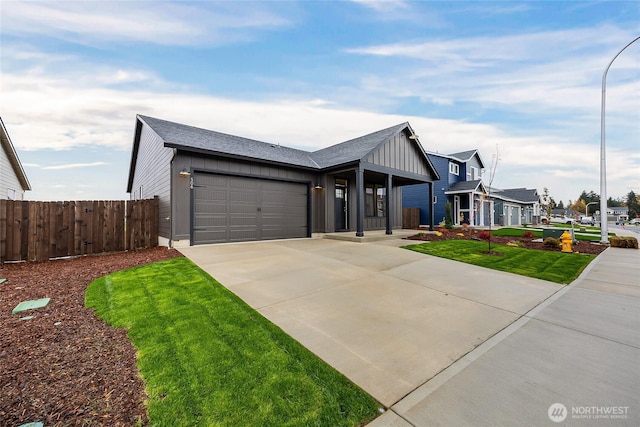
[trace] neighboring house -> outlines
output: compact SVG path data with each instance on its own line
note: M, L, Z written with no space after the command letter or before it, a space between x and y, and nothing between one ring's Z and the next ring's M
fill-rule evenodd
M629 216L628 207L609 207L607 210L609 215L611 215L615 217L616 222L629 220Z
M536 190L523 188L504 189L490 188L483 184L482 175L485 165L476 149L447 155L429 152L428 156L440 176L439 180L433 183L434 190L433 211L430 205L426 186L422 184L403 187L403 207L407 208L416 207L420 209L420 224L429 224L432 211L434 222L439 223L445 220L447 201L451 204L452 221L454 225L468 224L472 226L507 225L520 225L526 223L537 224L540 220L540 198Z
M540 197L537 190L524 188L504 189L498 189L492 188L490 195L494 202L495 208L495 214L494 223L506 226L512 225L533 224L538 224L541 218Z
M428 156L441 178L432 184L434 189L433 210L428 195L428 187L422 184L403 187L403 208L420 208L420 224L440 223L445 220L445 206L448 201L451 205L453 224L458 225L465 223L472 225L489 225L492 201L487 198L487 192L482 180L482 173L485 165L476 149L447 155L429 152Z
M21 163L18 157L12 142L2 119L0 117L0 141L2 148L0 155L0 199L19 200L23 200L25 191L32 190Z
M313 152L309 152L138 115L136 121L127 191L133 199L160 197L160 242L170 246L286 238L310 237L315 232L354 231L361 237L368 230L385 230L389 234L402 226L402 186L425 182L430 189L431 182L440 178L409 124L405 123Z

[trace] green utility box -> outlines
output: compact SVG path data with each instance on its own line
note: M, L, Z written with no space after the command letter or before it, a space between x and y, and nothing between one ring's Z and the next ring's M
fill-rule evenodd
M572 231L570 229L550 228L544 228L543 231L543 239L545 239L549 237L552 237L556 239L560 239L560 236L565 232L563 231L567 231L572 235L573 235Z

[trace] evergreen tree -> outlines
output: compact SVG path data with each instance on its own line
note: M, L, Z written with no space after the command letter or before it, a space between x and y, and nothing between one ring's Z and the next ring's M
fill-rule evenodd
M449 230L453 229L453 225L451 209L451 203L447 201L445 205L445 228Z
M629 209L628 215L630 220L639 216L640 216L640 204L638 201L638 196L631 190L627 195L626 205Z

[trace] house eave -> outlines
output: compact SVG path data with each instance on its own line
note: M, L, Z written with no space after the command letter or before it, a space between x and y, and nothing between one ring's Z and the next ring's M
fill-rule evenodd
M231 154L229 153L193 147L189 147L179 144L165 142L163 146L176 149L180 152L185 152L197 154L201 154L226 158L272 165L294 169L318 172L322 170L318 167L314 167L295 164L287 162L282 162L254 157Z
M3 148L7 154L10 163L19 181L23 191L28 191L32 189L22 165L2 119L0 117L0 126L2 131L1 140Z

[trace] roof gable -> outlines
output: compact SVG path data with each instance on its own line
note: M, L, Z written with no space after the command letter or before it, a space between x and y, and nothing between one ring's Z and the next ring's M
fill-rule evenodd
M0 143L12 167L13 171L22 187L23 191L31 190L31 186L28 180L25 172L5 126L0 116Z
M361 160L378 147L386 142L392 137L409 126L407 122L365 135L319 150L312 153L313 159L317 162L319 166L325 168L350 163Z
M460 163L466 163L470 161L475 155L481 168L485 168L485 165L477 149L472 149L474 150L470 150L449 154L444 154L440 153L428 152L428 155L433 158L438 157L459 162Z

